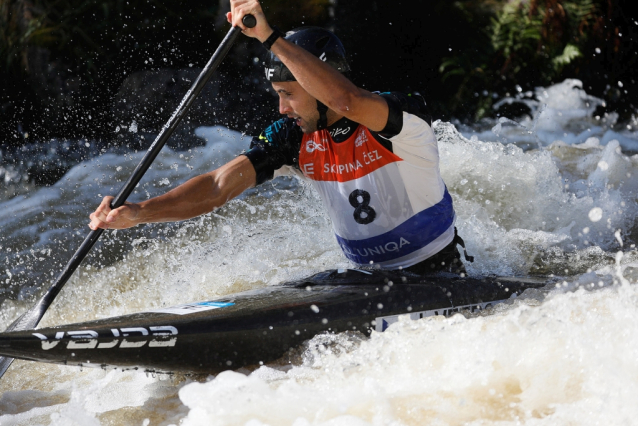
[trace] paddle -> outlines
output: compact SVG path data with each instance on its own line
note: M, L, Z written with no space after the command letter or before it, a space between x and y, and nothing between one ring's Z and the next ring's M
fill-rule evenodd
M111 204L112 209L122 206L137 185L191 106L196 98L229 51L241 32L241 27L232 27L223 40L209 61L182 100L180 104L149 148L145 155L121 190L113 200ZM5 331L15 331L35 328L55 298L102 234L103 228L90 232L56 280L34 307L23 314L8 327ZM0 357L0 379L14 360L11 357ZM251 15L245 15L242 21L245 27L252 28L256 25L256 19Z

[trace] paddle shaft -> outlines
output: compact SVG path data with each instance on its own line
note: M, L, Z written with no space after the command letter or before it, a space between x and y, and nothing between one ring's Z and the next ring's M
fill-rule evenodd
M120 191L111 202L111 208L116 209L123 205L153 162L165 144L186 114L205 85L219 66L241 32L240 27L232 27L216 51L182 100L180 104L147 151L147 152ZM103 229L97 229L89 233L82 244L60 274L56 282L47 292L42 299L50 304L83 260L102 234Z
M153 162L165 144L186 114L205 85L219 66L240 34L242 29L238 27L232 27L198 77L186 94L180 104L149 148L141 161L120 191L111 202L111 208L115 209L123 205ZM10 325L6 331L21 330L36 327L48 308L103 233L104 229L97 229L89 233L81 245L61 272L54 283L36 304L33 308L26 312ZM14 360L12 358L0 357L0 378ZM250 29L256 25L255 19L251 14L243 17L243 24Z

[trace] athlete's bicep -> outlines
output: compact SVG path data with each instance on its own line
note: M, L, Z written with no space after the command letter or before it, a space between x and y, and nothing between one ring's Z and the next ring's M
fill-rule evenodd
M364 126L373 131L379 132L385 128L388 121L389 109L388 104L384 98L377 94L359 88L356 93L351 96L349 101L346 105L342 107L340 112L348 118Z
M256 172L250 160L245 156L239 156L212 172L211 173L215 183L215 187L216 195L225 202L241 194L243 191L256 185Z

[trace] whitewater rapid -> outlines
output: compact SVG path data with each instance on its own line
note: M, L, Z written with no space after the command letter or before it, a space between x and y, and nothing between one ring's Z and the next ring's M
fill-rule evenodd
M632 123L619 127L614 114L594 115L601 101L585 93L579 81L568 81L502 102L525 102L531 109L529 117L503 118L471 127L438 121L433 124L439 143L442 174L455 203L458 230L476 261L466 266L472 275L553 276L559 283L540 291L529 291L487 315L440 317L400 321L383 333L373 332L370 338L350 333L318 336L277 363L254 370L227 371L216 376L149 375L143 372L76 368L16 361L0 382L0 425L291 425L385 425L634 424L638 414L635 396L638 390L638 267L637 242L638 132ZM40 325L47 326L113 316L212 298L306 276L325 269L351 266L341 253L319 199L310 186L291 177L282 177L247 192L209 215L178 224L155 224L107 234L59 295ZM0 326L5 327L29 306L87 234L88 214L104 195L116 193L144 153L105 151L72 167L59 182L45 188L22 182L19 167L4 170L4 196L0 200ZM184 151L164 149L131 198L138 201L161 193L193 176L219 166L247 148L250 138L221 127L200 128L196 132L207 144Z

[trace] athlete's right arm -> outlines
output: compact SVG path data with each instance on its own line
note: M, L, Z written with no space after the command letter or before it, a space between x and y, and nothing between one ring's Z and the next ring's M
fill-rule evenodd
M212 211L256 184L256 172L250 160L245 155L241 155L218 169L195 177L165 194L139 203L131 203L127 202L119 208L113 210L109 207L113 197L105 197L95 212L90 215L91 220L89 227L94 230L99 228L110 229L125 229L142 223L179 221L189 219Z

